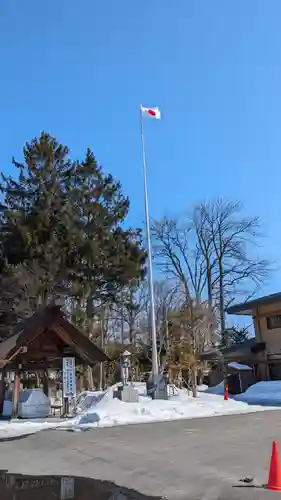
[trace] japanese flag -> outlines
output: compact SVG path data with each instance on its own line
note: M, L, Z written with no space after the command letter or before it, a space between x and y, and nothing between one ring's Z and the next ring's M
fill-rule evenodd
M155 119L161 119L161 113L159 108L158 107L150 108L145 107L141 105L141 111L143 116L148 116Z

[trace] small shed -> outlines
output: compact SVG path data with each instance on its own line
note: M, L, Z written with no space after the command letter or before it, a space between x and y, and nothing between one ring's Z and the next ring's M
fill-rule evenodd
M36 372L40 371L44 373L44 392L48 393L48 369L62 370L62 361L64 357L74 357L76 364L93 366L99 362L106 362L108 358L104 351L96 345L86 336L67 320L66 316L59 306L52 306L42 308L26 319L18 323L11 335L0 343L0 371L1 375L0 392L0 414L2 413L5 388L5 375L7 371L11 371L15 373L14 387L13 392L13 415L16 416L16 411L20 386L20 376L21 372Z
M232 394L238 394L246 391L254 382L253 368L250 366L236 362L230 362L227 366L227 380L229 388L229 392Z
M208 376L208 384L210 387L215 386L222 382L227 376L229 371L228 368L228 364L232 362L236 362L248 364L251 356L251 349L255 342L255 339L250 339L241 344L237 344L230 346L222 348L223 347L216 347L210 348L201 353L200 358L203 361L207 361L210 368Z
M219 347L206 350L200 354L200 359L203 361L207 361L210 367L209 378L209 385L214 386L220 383L224 379L227 374L227 365L232 362L247 365L254 368L252 372L254 381L257 381L257 368L259 361L265 350L265 342L257 342L255 338L250 338L241 343L235 344L222 348Z

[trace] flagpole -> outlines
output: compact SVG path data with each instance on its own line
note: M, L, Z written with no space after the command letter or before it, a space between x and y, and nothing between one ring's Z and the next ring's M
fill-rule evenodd
M149 285L150 299L150 315L152 339L152 374L154 377L158 375L158 366L157 343L155 311L154 293L153 280L152 257L151 243L150 230L150 224L149 211L148 200L147 177L146 158L144 136L143 116L142 111L142 106L140 106L140 122L141 134L142 154L143 170L144 192L145 209L146 227L148 258Z

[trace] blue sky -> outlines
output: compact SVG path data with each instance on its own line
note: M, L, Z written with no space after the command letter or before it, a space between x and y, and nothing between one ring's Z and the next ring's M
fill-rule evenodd
M281 175L281 32L280 28L281 0L234 0L118 0L51 0L47 2L9 0L1 4L0 30L1 36L0 52L1 70L0 88L1 140L0 156L2 171L11 172L11 157L21 158L23 142L46 130L71 147L73 157L81 157L89 145L105 168L121 180L125 192L132 200L130 219L131 225L140 225L144 219L139 122L139 104L161 107L163 118L161 122L150 120L145 124L147 151L149 192L151 217L183 213L197 201L219 195L244 201L246 213L260 216L266 227L265 254L280 264L279 250L281 245L280 217L281 203L280 189ZM280 290L279 272L264 292Z

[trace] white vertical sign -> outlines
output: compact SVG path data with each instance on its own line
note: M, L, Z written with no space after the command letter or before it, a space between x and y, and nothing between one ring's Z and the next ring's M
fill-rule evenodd
M76 384L75 363L75 358L73 357L64 357L63 360L63 398L72 398L76 396Z
M60 495L61 500L69 500L74 498L74 478L72 477L61 477L61 497Z

